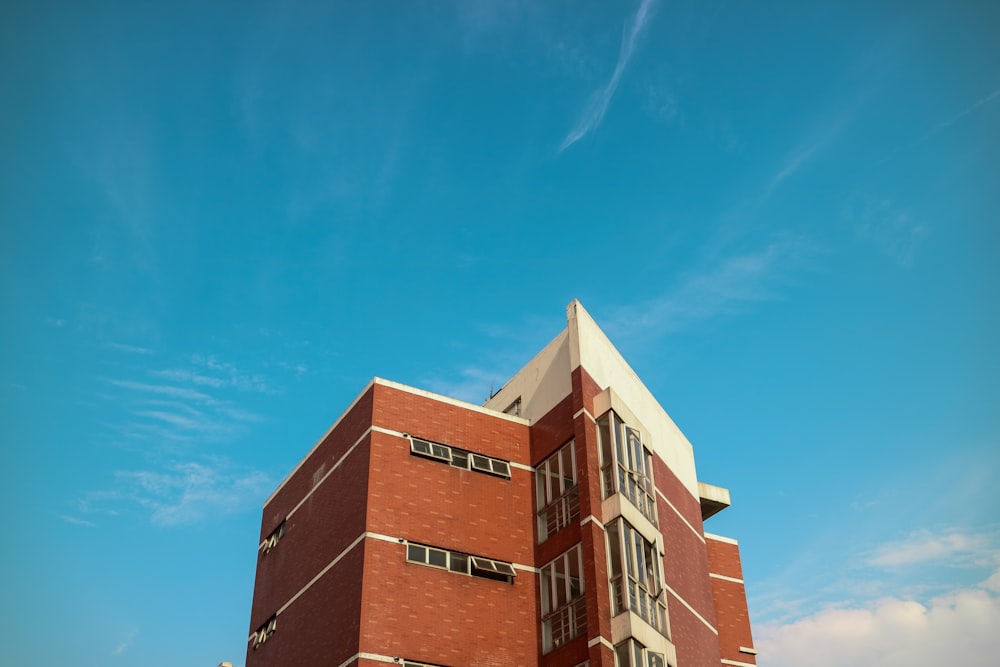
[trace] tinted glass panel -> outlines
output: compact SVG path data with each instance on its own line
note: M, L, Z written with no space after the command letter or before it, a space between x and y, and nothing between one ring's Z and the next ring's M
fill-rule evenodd
M440 551L435 549L430 549L428 556L428 563L436 566L445 567L447 564L447 552Z
M426 548L418 545L409 544L407 548L407 556L408 560L420 562L426 562Z

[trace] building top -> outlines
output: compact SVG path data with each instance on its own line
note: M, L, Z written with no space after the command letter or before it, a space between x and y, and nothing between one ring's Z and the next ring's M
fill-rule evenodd
M614 392L646 429L647 444L662 458L695 498L700 498L692 445L578 300L573 300L567 307L567 327L530 361L483 406L508 413L515 405L519 415L533 421L546 414L571 391L571 373L581 367L602 390L613 386Z

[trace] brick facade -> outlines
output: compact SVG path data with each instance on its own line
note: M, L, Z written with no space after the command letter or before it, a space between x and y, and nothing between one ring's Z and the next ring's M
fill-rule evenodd
M632 627L633 637L651 641L649 660L657 651L675 667L713 667L727 661L755 664L738 548L733 541L704 534L700 499L691 492L692 485L658 455L651 456L656 521L635 526L655 548L661 589L638 599L666 605L669 623L659 630L640 622L636 601L626 602L632 610L612 619L611 552L606 525L620 520L610 514L602 472L601 438L593 412L608 389L580 364L560 377L549 362L534 384L512 382L512 386L545 386L532 405L547 406L540 414L512 416L377 379L370 384L264 505L260 537L262 544L285 522L277 544L259 550L246 667L365 667L410 661L446 667L563 667L616 665L614 647L628 641L621 628ZM536 469L568 442L573 447L579 515L539 543ZM554 611L547 632L543 632L543 585L572 596L582 586L583 594ZM425 545L449 552L447 568L408 561L409 545ZM509 475L461 466L463 451L509 463ZM444 461L411 450L411 437L452 447L460 458ZM506 580L485 577L463 559L473 556L491 559L515 574ZM566 365L571 353L552 347L564 340L557 337L546 354ZM564 568L579 544L579 572L567 577ZM553 561L554 578L546 581L539 572ZM255 635L274 618L273 632ZM510 404L505 394L495 400Z

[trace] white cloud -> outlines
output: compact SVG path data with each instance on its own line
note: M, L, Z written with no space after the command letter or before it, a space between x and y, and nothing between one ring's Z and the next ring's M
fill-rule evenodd
M91 528L96 527L96 524L90 521L78 518L73 516L67 515L61 515L60 518L68 523L79 526Z
M978 100L968 107L955 114L950 118L937 124L924 134L918 142L923 141L939 131L945 129L966 116L974 112L980 107L1000 98L1000 89L997 89Z
M787 624L769 624L757 628L756 645L760 651L758 663L762 667L840 667L845 664L854 667L938 667L944 663L967 667L992 667L1000 650L1000 599L984 587L959 589L951 594L935 598L925 604L912 600L885 598L864 606L828 609Z
M848 664L860 667L938 667L942 662L973 667L991 666L1000 647L1000 548L995 527L976 531L944 530L935 532L919 529L903 539L887 542L857 558L848 558L836 572L827 573L824 600L818 605L814 589L818 587L798 573L799 587L784 587L795 594L778 594L769 589L765 595L775 595L766 609L774 620L755 626L756 645L760 652L758 663L763 667L787 667L805 664L820 667Z
M882 545L868 559L869 564L876 567L893 568L947 559L956 564L970 558L985 557L990 551L990 541L986 535L972 535L955 532L943 535L937 535L925 530L920 530L903 540Z
M611 333L621 336L642 332L654 335L666 334L721 315L738 311L753 303L780 298L780 287L790 271L799 268L806 256L815 250L800 238L778 238L760 250L729 256L706 270L688 275L677 286L660 297L651 301L619 310L607 327Z
M144 347L125 344L112 341L108 341L104 344L109 348L117 351L135 354L143 354L143 355L152 353L151 349Z
M929 227L907 211L898 206L888 197L880 198L856 198L848 205L848 215L859 235L870 240L888 256L901 266L908 267L913 264L919 246L929 232Z
M165 526L193 523L206 517L229 514L253 505L271 485L271 479L261 471L240 469L227 461L217 460L206 463L198 462L178 463L159 470L117 471L116 476L123 488L113 497L131 500L150 512L150 519L155 524Z
M107 378L101 378L106 382L114 386L132 391L162 395L181 400L188 400L208 405L213 405L218 402L209 395L200 391L188 388L169 385L155 384Z
M559 148L560 153L600 125L620 82L621 77L635 49L638 37L652 15L653 0L641 0L640 5L635 14L623 27L623 37L615 70L607 83L592 94L579 119L564 139Z

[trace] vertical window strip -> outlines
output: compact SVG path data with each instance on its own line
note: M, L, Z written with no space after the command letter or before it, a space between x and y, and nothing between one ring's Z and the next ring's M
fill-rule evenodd
M556 558L540 570L540 588L542 595L542 622L543 652L548 652L570 640L586 633L586 604L582 565L582 547L578 544Z
M536 467L536 501L538 508L538 527L539 543L543 542L557 532L579 518L580 514L574 441L570 441Z

